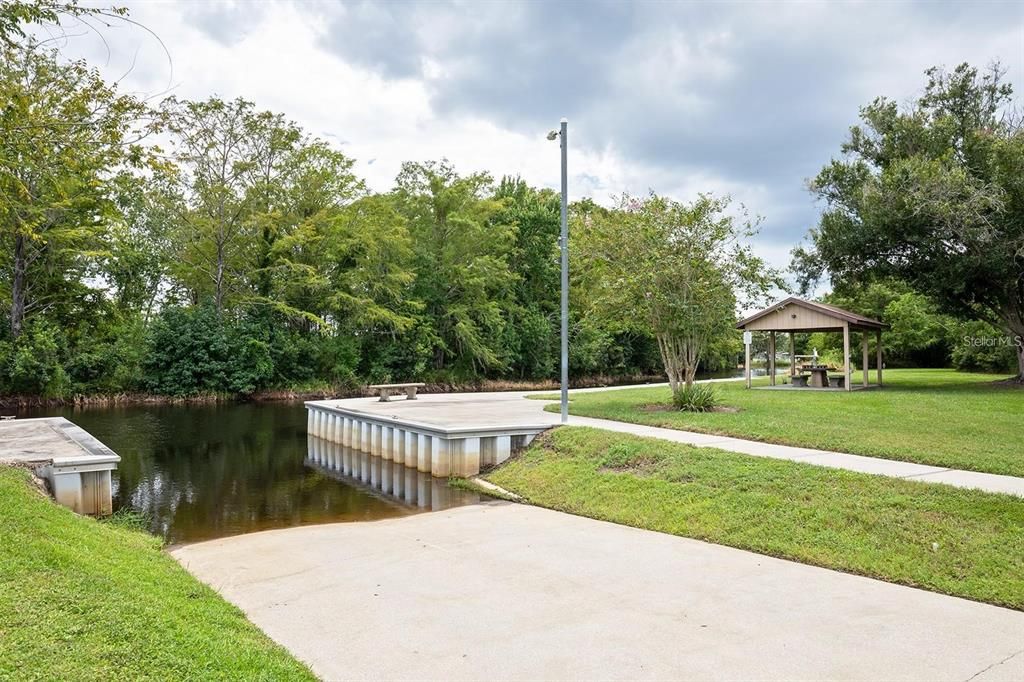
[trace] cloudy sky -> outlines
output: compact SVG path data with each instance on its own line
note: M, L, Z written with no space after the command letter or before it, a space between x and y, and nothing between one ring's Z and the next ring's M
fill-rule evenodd
M120 0L164 45L138 27L122 26L105 30L107 46L88 36L73 39L67 51L86 56L126 89L157 97L166 92L190 98L242 96L284 114L348 153L373 189L388 190L402 161L449 158L460 171L486 170L495 175L518 174L537 186L558 186L558 147L544 136L564 115L570 122L570 195L607 203L618 193L656 191L684 201L700 191L729 193L765 219L757 244L762 254L780 266L788 263L788 252L815 222L818 208L805 188L807 179L835 154L859 108L881 94L905 102L920 92L927 66L1002 61L1018 90L1024 92L1024 3L994 0L967 2L734 2L730 3L518 2L168 2Z

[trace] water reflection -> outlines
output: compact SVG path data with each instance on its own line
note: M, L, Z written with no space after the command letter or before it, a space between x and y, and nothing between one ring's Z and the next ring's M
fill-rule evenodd
M301 403L267 403L259 404L235 404L68 408L55 408L24 412L18 416L65 416L100 439L123 458L115 474L114 508L145 513L151 531L174 543L191 542L256 531L316 523L371 520L401 516L419 510L415 507L399 503L319 468L307 466L306 411Z
M387 499L411 508L434 511L480 502L481 494L449 486L446 479L434 477L427 473L376 456L316 437L309 436L307 465L315 468L324 474L349 485L362 487Z

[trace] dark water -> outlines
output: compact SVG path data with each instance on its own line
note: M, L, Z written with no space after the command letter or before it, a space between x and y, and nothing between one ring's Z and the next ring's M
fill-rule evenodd
M185 406L126 407L40 410L18 416L65 416L112 448L122 458L115 476L114 509L130 509L147 515L151 531L173 543L190 542L261 530L315 523L380 519L477 501L479 495L449 488L443 480L435 481L429 476L400 468L401 485L394 496L394 466L363 454L348 452L348 476L341 447L306 438L306 411L301 403L268 403ZM389 486L384 490L382 476L387 470Z

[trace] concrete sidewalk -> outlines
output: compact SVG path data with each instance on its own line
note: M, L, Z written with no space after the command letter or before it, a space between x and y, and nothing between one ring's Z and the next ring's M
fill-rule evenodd
M719 435L712 435L610 420L570 415L569 425L587 426L704 447L710 447L755 456L789 460L833 468L948 485L997 493L1005 493L1024 497L1024 478L953 469L866 456L767 443ZM444 426L454 426L466 423L482 424L509 423L559 425L559 413L545 411L544 406L552 402L526 398L530 395L551 393L547 391L511 392L423 394L415 401L397 400L383 404L374 398L356 398L326 402L371 413L391 415ZM636 386L622 386L587 389L573 389L573 393L641 388ZM709 381L735 381L735 378ZM660 384L650 384L641 387L656 387Z
M252 621L328 680L372 679L401 680L555 679L560 680L673 679L1012 680L1024 679L1024 613L696 541L521 505L492 503L385 521L303 527L226 538L179 548L171 552L184 566L245 611Z
M1024 478L970 471L836 452L767 443L725 436L705 434L588 417L569 415L569 425L587 426L647 437L656 438L703 447L713 447L729 451L756 456L790 460L827 467L934 483L942 483L957 487L1009 494L1024 497ZM651 384L640 386L622 386L572 390L569 394L633 388L663 387L669 384ZM743 380L728 378L697 381L697 383L709 383ZM541 394L546 392L530 392L519 394L523 396Z
M703 447L710 447L755 456L789 460L827 467L933 483L942 483L957 487L982 490L987 492L1004 493L1024 497L1024 478L952 469L887 459L760 442L724 436L697 433L610 420L570 415L569 425L586 426Z

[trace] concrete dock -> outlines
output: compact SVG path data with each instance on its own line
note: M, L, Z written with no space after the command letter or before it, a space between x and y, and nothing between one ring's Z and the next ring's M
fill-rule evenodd
M523 399L522 394L493 393L424 394L415 400L397 400L382 402L376 398L311 401L305 403L308 413L307 433L326 441L361 450L438 477L476 475L482 466L501 464L514 451L528 445L535 436L558 422L560 416L543 411L543 404Z
M112 485L111 474L120 460L119 456L90 434L63 417L0 421L0 462L10 462L28 466L39 476L48 482L50 490L57 502L81 514L108 515L112 510Z

